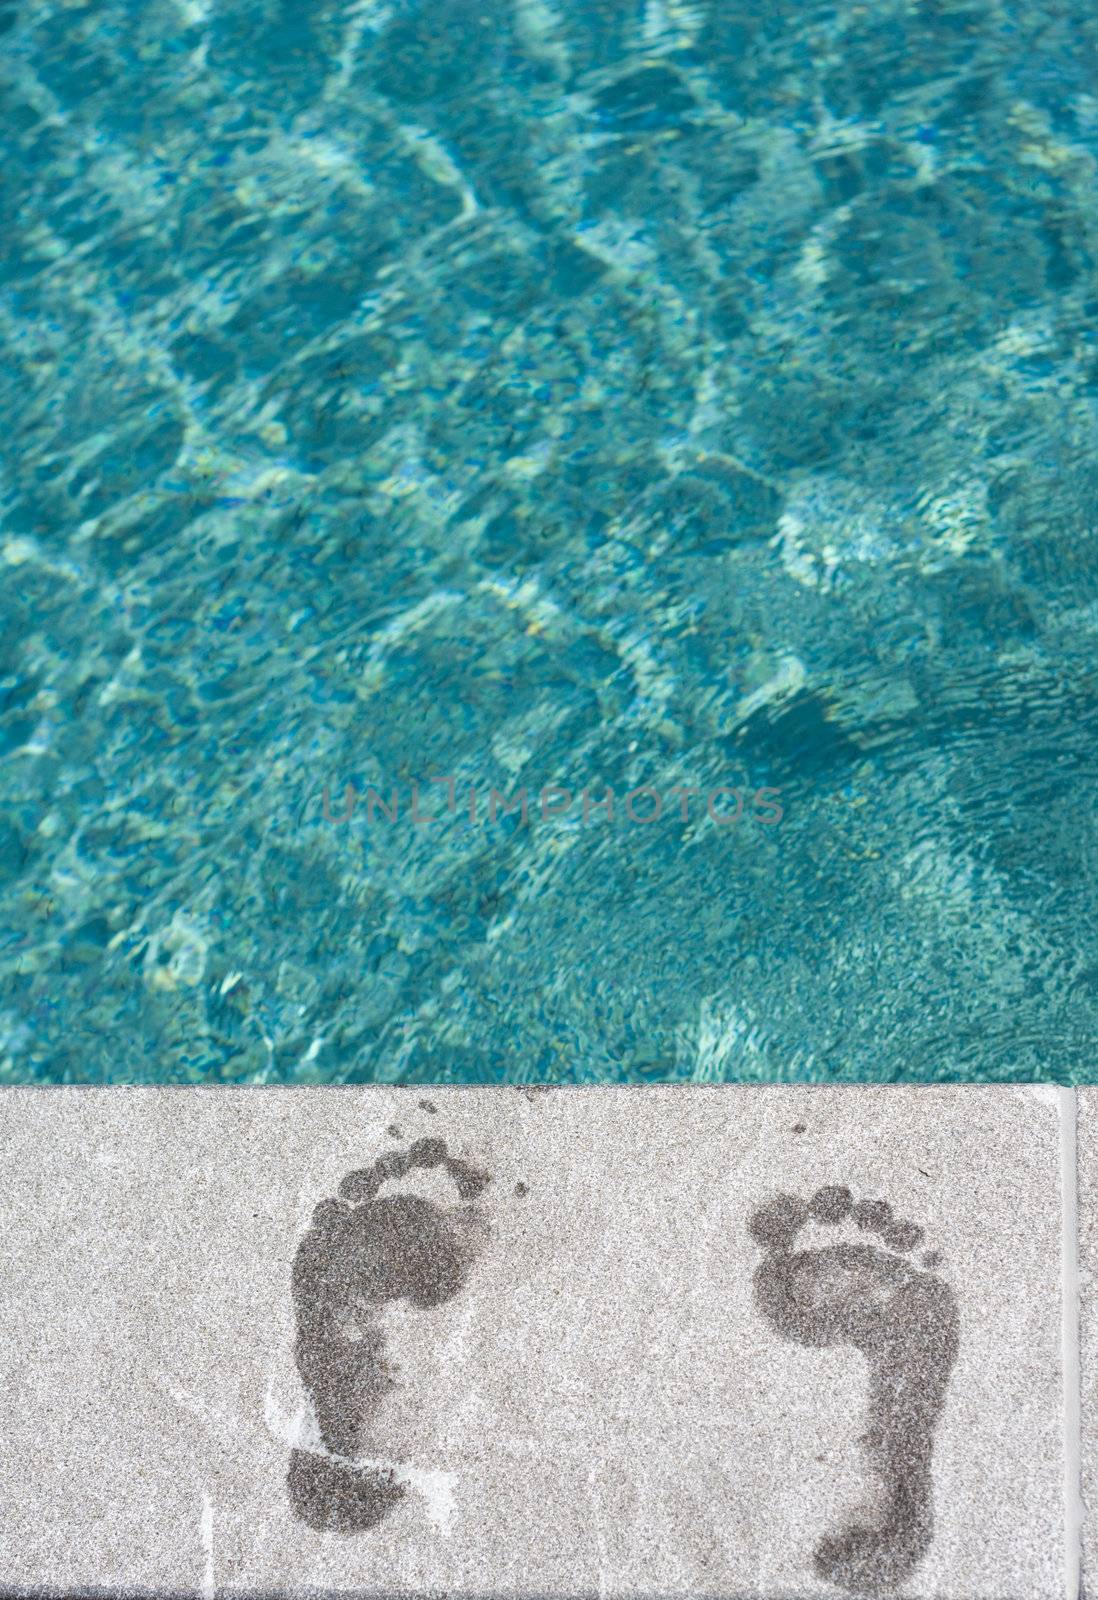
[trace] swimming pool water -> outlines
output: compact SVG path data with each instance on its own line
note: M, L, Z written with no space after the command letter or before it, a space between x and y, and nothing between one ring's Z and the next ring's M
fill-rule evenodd
M0 1075L6 1081L1091 1080L1098 1077L1095 782L1098 777L1098 13L1087 3L515 0L133 0L9 4L0 7L4 250L0 255Z

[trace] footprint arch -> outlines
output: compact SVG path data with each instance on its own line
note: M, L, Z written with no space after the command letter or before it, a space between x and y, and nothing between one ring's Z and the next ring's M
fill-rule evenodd
M827 1186L806 1200L782 1194L754 1212L748 1229L764 1255L754 1274L755 1303L777 1333L789 1341L816 1347L851 1345L865 1357L869 1375L869 1413L861 1441L871 1468L884 1489L873 1521L855 1520L821 1538L813 1555L817 1575L858 1595L888 1592L903 1584L926 1554L933 1536L932 1454L934 1437L959 1346L959 1313L952 1288L938 1275L915 1265L908 1257L922 1241L922 1229L895 1217L887 1201L856 1200L846 1186ZM804 1232L813 1223L823 1234L808 1244ZM846 1237L829 1243L830 1229L844 1229Z

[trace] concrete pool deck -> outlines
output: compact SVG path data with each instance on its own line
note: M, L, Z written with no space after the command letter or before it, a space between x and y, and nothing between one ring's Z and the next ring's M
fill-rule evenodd
M5 1271L0 1276L0 1594L194 1596L709 1597L766 1600L885 1594L953 1600L1076 1600L1082 1563L1098 1586L1098 1326L1090 1293L1098 1268L1098 1091L1027 1087L384 1088L7 1088L0 1091Z

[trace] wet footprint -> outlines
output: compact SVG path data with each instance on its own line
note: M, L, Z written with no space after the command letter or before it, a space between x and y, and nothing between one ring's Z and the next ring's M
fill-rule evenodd
M894 1218L887 1202L855 1201L846 1187L826 1187L807 1202L783 1194L753 1214L748 1229L765 1254L753 1277L757 1305L782 1337L810 1346L852 1345L866 1357L870 1376L869 1419L862 1439L870 1465L883 1487L882 1503L873 1521L855 1521L820 1541L814 1554L817 1574L846 1589L867 1595L893 1589L907 1578L928 1550L933 1530L931 1463L933 1437L958 1347L959 1318L954 1293L942 1279L903 1258L922 1241L921 1229ZM809 1221L829 1227L842 1224L877 1237L878 1243L846 1242L794 1249L797 1236Z
M350 1173L339 1186L339 1197L320 1203L294 1257L292 1285L297 1322L295 1357L299 1374L313 1405L323 1451L293 1449L286 1484L296 1516L315 1530L354 1534L378 1525L405 1493L405 1485L389 1466L362 1463L369 1454L368 1425L379 1404L397 1383L387 1358L381 1314L387 1302L404 1299L417 1309L437 1306L452 1298L462 1287L486 1231L474 1201L491 1177L448 1155L444 1140L423 1138L404 1152L388 1152L367 1168ZM415 1168L445 1170L461 1203L443 1207L414 1193L378 1193L384 1185L399 1180Z

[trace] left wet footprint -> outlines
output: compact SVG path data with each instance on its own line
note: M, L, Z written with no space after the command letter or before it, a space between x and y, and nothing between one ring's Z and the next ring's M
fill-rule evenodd
M406 1152L387 1152L369 1167L350 1173L339 1186L338 1197L319 1204L294 1258L292 1283L297 1325L294 1360L312 1403L322 1448L292 1450L287 1481L290 1500L299 1519L318 1532L356 1533L378 1525L404 1496L406 1488L391 1465L370 1464L370 1424L386 1396L397 1386L393 1367L387 1358L382 1313L386 1303L403 1299L420 1310L438 1306L460 1293L487 1231L475 1202L491 1176L450 1155L443 1139L417 1140ZM417 1169L441 1169L452 1183L457 1203L446 1206L409 1192L380 1192Z

